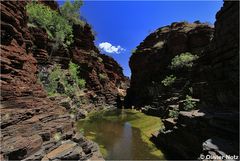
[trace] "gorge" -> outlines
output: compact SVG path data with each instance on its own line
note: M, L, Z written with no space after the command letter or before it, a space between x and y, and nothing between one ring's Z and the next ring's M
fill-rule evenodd
M32 1L1 1L1 148L0 160L125 160L143 160L147 159L160 160L183 159L199 159L204 160L203 156L211 155L212 157L239 156L239 2L226 1L216 15L216 21L214 25L197 21L192 23L186 22L175 22L167 26L161 27L151 33L137 46L129 60L129 64L132 74L130 79L124 76L122 67L111 57L102 53L94 44L95 36L91 25L82 20L78 23L69 23L72 31L72 42L67 46L63 43L56 47L57 42L61 40L51 38L51 30L38 24L28 8ZM48 8L48 12L64 17L62 9L56 1L38 1L33 3Z

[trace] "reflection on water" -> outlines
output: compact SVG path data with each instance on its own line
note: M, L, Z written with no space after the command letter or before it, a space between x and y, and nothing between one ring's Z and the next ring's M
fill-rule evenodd
M147 124L147 128L151 127L150 124L156 124L158 120L160 122L159 118L151 118L151 116L147 116L141 113L132 112L128 110L121 111L119 110L113 110L115 111L110 111L98 113L93 115L87 119L79 122L78 127L84 129L84 134L87 138L91 139L99 144L100 148L106 159L126 159L130 160L135 159L164 159L162 152L155 147L148 139L143 133L137 125L141 125ZM148 122L148 120L152 121L154 122ZM161 127L157 127L158 129Z
M124 125L122 135L113 145L112 149L108 149L109 153L109 158L120 158L125 159L132 158L130 148L131 150L132 140L132 128L130 124L126 122Z

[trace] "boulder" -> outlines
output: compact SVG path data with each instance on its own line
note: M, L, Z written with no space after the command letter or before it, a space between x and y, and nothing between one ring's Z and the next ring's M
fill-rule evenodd
M77 157L74 159L78 159L80 154L81 154L82 150L79 146L77 149L77 143L76 143L72 141L68 140L66 141L61 145L47 154L42 158L42 161L52 160L57 159L68 159L68 157ZM79 156L76 156L77 155Z

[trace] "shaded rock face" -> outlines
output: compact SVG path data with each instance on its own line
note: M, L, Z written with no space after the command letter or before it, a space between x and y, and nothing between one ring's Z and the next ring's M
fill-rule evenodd
M215 29L214 38L209 48L206 52L207 54L198 61L198 65L195 69L193 73L194 82L195 82L194 86L196 94L203 101L206 106L213 108L217 110L238 111L239 101L239 41L239 22L235 19L239 19L238 2L224 2L224 5L221 9L216 15Z
M170 26L164 27L151 34L138 46L136 51L130 59L130 66L132 71L131 84L127 94L126 101L126 105L139 107L150 114L154 114L162 117L164 123L165 129L158 133L153 135L152 140L167 151L169 159L196 159L203 155L219 156L234 155L239 155L239 95L238 91L239 83L239 12L238 8L239 2L232 2L226 1L221 9L216 15L215 29L206 25L195 23L197 24L174 23ZM183 53L181 52L190 52L199 56L199 59L195 61L192 69L187 71L181 70L175 72L168 68L171 59L177 54ZM193 97L198 99L197 110L183 111L181 106L185 95L189 93L183 87L191 87L191 93ZM170 74L174 74L178 78L171 88L166 89L160 82L165 76ZM180 111L178 117L169 119L168 110L176 109ZM193 25L195 26L190 31L188 27ZM165 31L168 34L161 34ZM159 46L161 49L154 49Z
M172 118L164 119L163 120L165 128L164 130L157 134L153 135L152 140L155 144L160 146L166 150L166 154L168 159L197 159L202 155L221 156L225 157L227 155L239 155L238 138L238 127L239 113L221 112L211 112L201 109L200 110L186 111L182 111L180 112L177 120L171 121ZM209 146L209 140L213 140Z
M171 61L175 56L185 52L189 52L196 55L202 56L206 47L212 39L214 29L210 26L206 24L196 23L191 24L185 22L173 23L169 26L166 26L158 29L147 37L137 48L135 52L131 57L129 63L132 72L131 81L131 87L128 91L126 99L126 106L135 106L139 107L147 105L151 105L154 101L156 102L159 97L168 92L164 88L161 82L166 76L173 72L179 79L177 84L175 84L176 88L181 87L182 82L180 78L185 79L189 77L190 73L184 70L172 71L169 67ZM173 92L177 93L182 89L178 89ZM171 94L162 99L170 98ZM173 93L172 91L169 93Z
M61 144L64 144L63 140L68 140L73 146L68 146L74 151L66 155L70 157L63 156L63 159L101 159L97 145L87 140L83 137L73 142L74 131L73 122L70 116L65 109L65 108L47 98L47 96L41 84L37 83L37 68L38 62L36 61L41 59L41 55L35 59L31 48L34 44L39 51L45 51L45 47L41 43L37 43L37 40L33 39L30 31L27 26L27 17L25 9L26 2L22 1L2 1L1 6L1 78L1 153L0 155L1 159L18 160L31 157L29 160L37 160L41 159L46 155L50 153L52 157L54 158L61 159L61 155L54 157L53 153L59 150L52 152L55 149L61 148ZM34 29L35 34L34 37L40 37L44 44L46 38L46 34Z

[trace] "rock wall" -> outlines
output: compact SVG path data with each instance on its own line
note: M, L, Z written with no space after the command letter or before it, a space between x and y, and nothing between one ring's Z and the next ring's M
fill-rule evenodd
M0 153L1 160L40 160L69 159L73 160L102 159L101 155L96 144L86 139L79 133L74 130L74 123L72 119L65 108L56 102L49 99L42 85L37 80L37 74L42 68L51 66L55 63L61 64L65 69L71 58L78 63L76 56L79 52L72 47L74 52L70 52L67 56L60 50L53 54L54 61L48 62L49 54L49 49L52 45L52 42L48 40L47 35L44 29L36 28L31 28L27 26L28 18L25 8L27 2L21 1L1 1L1 108L1 155ZM107 56L101 55L103 63L95 65L103 68L105 73L110 76L112 74L110 83L106 89L117 91L116 84L125 79L120 68L116 62ZM87 60L95 61L94 56L89 56ZM53 3L46 4L54 7L52 9L57 9ZM94 62L84 61L88 65ZM93 49L97 51L96 47L92 46L91 50ZM89 48L89 44L86 44L85 48ZM91 46L93 43L92 38L90 40ZM116 67L116 73L112 69ZM117 100L114 96L112 99ZM117 92L113 94L116 96Z
M100 53L100 52L94 43L95 38L94 33L90 25L87 23L83 26L74 24L72 27L73 29L73 39L74 41L68 49L61 48L54 52L52 52L53 41L49 40L46 32L44 29L32 27L30 29L33 42L33 56L37 59L38 65L38 72L48 73L47 70L52 68L54 65L59 64L63 69L67 69L70 61L71 61L80 66L80 77L86 80L86 89L84 93L84 98L88 103L87 107L83 106L79 107L91 111L93 108L98 109L104 106L116 106L118 103L117 97L122 94L118 91L126 90L128 82L127 78L123 74L122 68L120 66L114 59L106 55ZM47 3L41 1L43 4L55 9L59 10L57 5L51 1ZM49 62L49 57L51 59Z
M185 88L183 88L191 76L191 72L187 70L179 70L175 71L169 68L171 61L175 56L185 52L189 52L196 55L201 56L205 55L204 51L213 37L213 33L214 29L207 24L197 22L192 24L185 22L180 22L178 23L173 23L169 26L161 27L151 34L138 46L136 50L131 57L129 63L132 72L131 81L131 88L128 89L128 93L126 99L126 106L133 106L140 108L150 104L153 109L153 113L160 115L165 115L164 113L168 107L167 106L174 102L167 102L164 100L170 99L174 99L176 102L183 98ZM177 78L171 90L163 86L161 82L164 78L173 73ZM151 109L147 110L151 112Z
M81 76L86 80L87 84L87 88L92 91L92 96L95 97L96 106L101 106L104 104L113 105L117 105L116 99L120 89L126 90L127 78L123 74L122 69L118 63L112 58L106 55L100 53L94 44L94 37L93 32L90 26L87 24L83 27L77 25L73 26L74 34L74 43L71 49L70 53L72 57L73 62L79 64ZM100 76L105 76L103 77Z
M217 110L233 110L238 111L239 99L239 93L238 89L239 85L239 22L235 19L239 19L238 2L224 2L224 4L220 11L216 14L215 31L213 40L206 52L205 56L198 60L199 61L193 73L194 83L195 81L194 87L196 93L204 103L207 106L213 108Z
M43 79L47 80L47 77L54 65L60 65L63 69L67 70L69 66L69 62L71 61L79 65L80 77L86 81L86 89L82 90L80 101L76 100L76 97L70 99L66 97L53 97L50 99L55 100L61 104L67 104L69 110L69 105L74 108L77 107L81 114L86 113L91 111L94 109L98 110L104 107L112 107L122 102L117 99L121 94L121 90L126 90L127 86L127 78L123 74L122 69L118 63L115 60L108 56L100 53L100 52L94 43L95 37L90 25L87 22L84 26L75 24L72 26L73 30L73 39L74 41L68 49L60 48L56 51L52 52L54 42L48 39L48 35L44 29L34 27L30 27L31 36L33 41L33 56L37 59L38 67L38 72L43 73L46 78ZM59 10L57 5L53 5L56 3L46 3L41 1L41 3L55 9ZM85 102L80 104L79 102Z
M174 23L170 26L164 27L157 30L151 34L138 46L136 51L132 56L129 63L132 71L131 85L127 92L126 105L139 108L151 114L157 114L163 118L165 129L153 135L152 140L166 151L169 159L196 159L200 156L205 155L210 155L213 157L231 155L239 155L239 95L238 91L239 83L239 9L238 11L239 2L235 2L225 1L223 6L220 11L216 14L216 20L214 29L207 25L196 22L194 24L178 23ZM187 71L181 70L175 72L168 68L172 57L183 52L190 52L199 55L199 59L195 61L192 69ZM191 95L198 101L197 105L197 109L189 111L183 111L182 106L185 95L190 93L187 89L191 86ZM178 77L172 87L167 89L160 83L167 74L173 74ZM176 109L180 111L177 118L169 118L168 110ZM189 30L192 25L196 26L194 27Z

